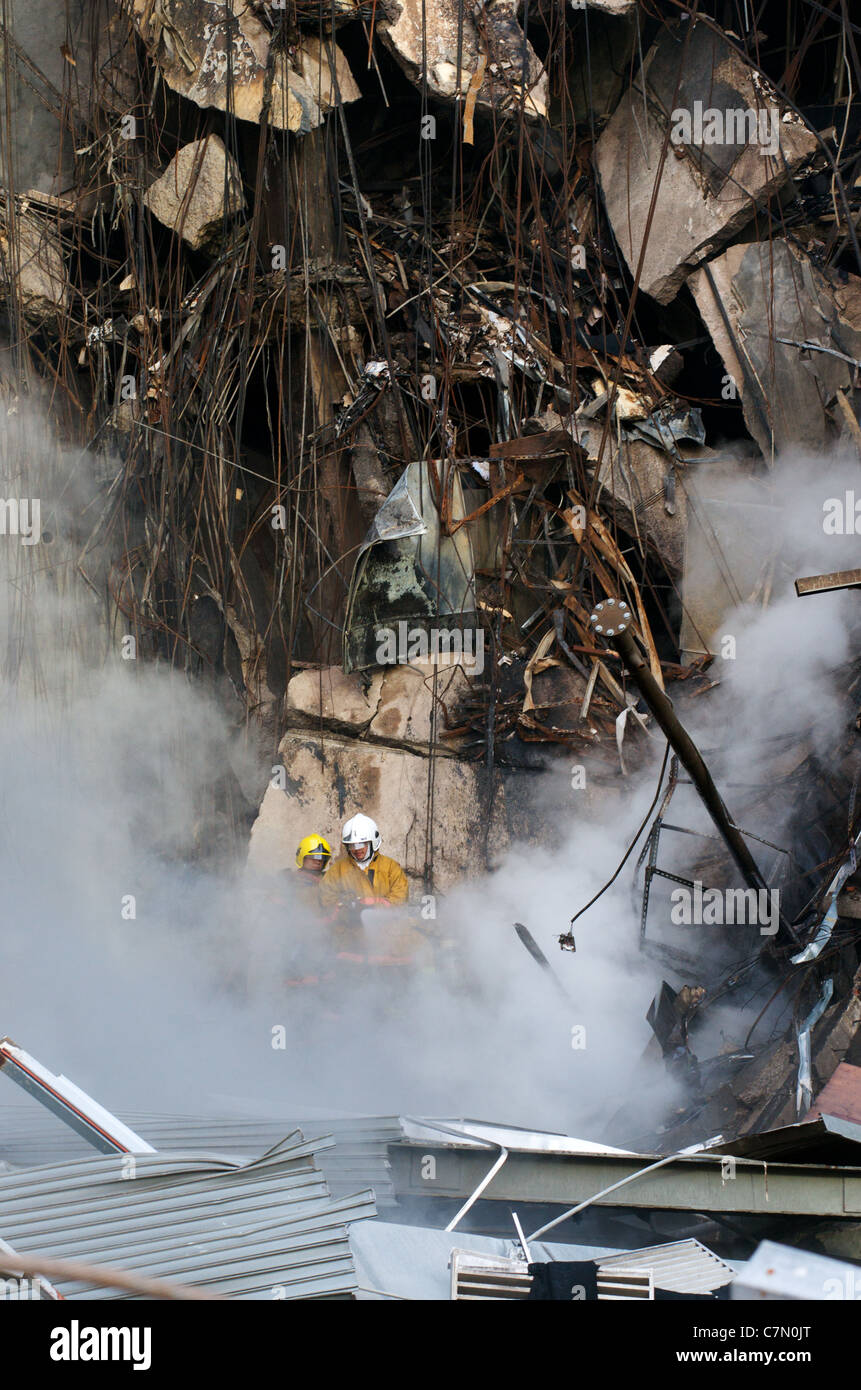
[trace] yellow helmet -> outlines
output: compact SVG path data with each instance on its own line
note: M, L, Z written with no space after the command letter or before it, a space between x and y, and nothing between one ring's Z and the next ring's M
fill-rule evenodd
M331 847L325 839L317 834L311 834L302 839L296 851L296 864L301 869L307 856L323 860L323 872L332 856Z

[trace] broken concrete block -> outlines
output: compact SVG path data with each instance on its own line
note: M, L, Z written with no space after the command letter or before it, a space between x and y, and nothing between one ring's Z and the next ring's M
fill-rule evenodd
M437 667L436 684L434 689L434 666L430 663L404 664L386 668L378 708L369 728L369 737L427 747L430 742L440 743L445 729L445 711L451 718L459 697L469 690L469 682L462 666L455 662L444 665L440 662ZM443 742L454 753L455 744L450 739ZM450 718L453 725L459 721Z
M777 238L768 243L739 244L691 276L690 284L697 306L727 369L730 387L740 396L748 429L768 462L789 444L822 451L834 437L825 408L839 389L851 386L854 368L843 357L861 358L861 282L834 288L797 247Z
M815 1071L822 1083L826 1083L833 1075L838 1065L843 1062L861 1026L861 999L858 992L861 987L861 969L853 979L851 991L828 1010L814 1033L813 1046Z
M426 748L433 732L435 743L440 743L445 725L444 710L453 712L458 700L469 688L468 673L456 658L441 655L437 665L436 691L434 687L434 664L430 662L396 665L376 670L368 682L356 673L346 674L338 667L307 670L293 677L287 688L287 722L293 728L319 728L322 724L332 732L349 733L388 742L401 742ZM442 746L454 753L454 745L446 740ZM435 707L437 720L431 725Z
M488 0L480 9L480 33L472 9L453 0L383 0L377 14L377 26L387 46L412 82L421 85L426 67L428 89L439 98L465 96L476 79L477 105L515 111L522 105L527 116L546 117L548 106L548 77L517 21L517 0ZM525 71L525 100L521 85Z
M35 217L19 213L11 227L6 226L0 232L0 282L5 292L18 298L28 319L38 321L57 316L69 308L69 287L66 268L57 234L49 224Z
M643 258L640 288L664 305L673 299L693 266L728 242L754 215L755 208L783 186L818 147L816 135L780 106L775 93L755 77L727 43L705 25L697 24L691 32L675 105L673 101L682 49L679 29L666 29L647 56L642 72L623 98L600 137L595 154L605 206L615 237L633 275L638 271L654 189L660 169L660 185ZM671 142L661 170L661 154L669 126Z
M500 854L509 846L509 835L505 821L502 777L495 771L492 810L488 812L487 770L452 758L439 759L434 766L434 807L431 827L427 824L428 760L412 752L360 741L335 738L316 739L309 733L289 731L280 744L279 760L285 769L285 790L269 785L251 832L247 865L257 873L274 873L293 865L296 847L304 835L315 832L324 835L334 847L339 846L342 822L360 810L374 819L381 829L383 853L394 857L414 880L423 876L430 833L436 886L444 892L461 877L477 873L482 867L482 856L475 847L483 843L488 813L492 816L491 843Z
M322 723L339 730L360 732L367 728L378 709L384 675L380 670L371 677L370 683L366 685L358 674L345 675L339 666L304 671L290 679L287 689L287 718L290 725L318 726Z
M794 1079L794 1066L797 1062L797 1050L794 1041L782 1040L763 1049L760 1055L740 1072L735 1087L736 1098L740 1107L758 1112ZM749 1122L742 1132L750 1132Z
M357 100L361 94L342 51L331 38L325 48L318 39L304 36L292 55L285 50L274 53L270 64L271 33L245 0L229 0L215 5L211 0L172 0L170 6L148 0L125 0L139 33L171 89L204 108L214 107L248 121L259 122L265 105L269 124L303 134L320 125L339 97L344 103ZM331 51L336 76L333 80L327 49Z
M684 562L685 539L687 528L687 507L684 488L674 486L676 468L684 468L684 461L698 459L701 451L688 448L679 451L681 463L675 462L669 454L643 440L623 436L618 444L611 438L605 447L599 474L600 486L595 499L600 510L609 512L628 534L642 542L661 559L670 573L680 575ZM575 437L592 461L596 461L602 433L601 425L591 421L584 423L577 421Z
M217 241L222 232L225 218L240 212L245 206L240 173L237 163L218 136L210 135L203 140L191 142L180 149L165 171L147 190L144 202L149 209L166 227L178 232L195 250Z

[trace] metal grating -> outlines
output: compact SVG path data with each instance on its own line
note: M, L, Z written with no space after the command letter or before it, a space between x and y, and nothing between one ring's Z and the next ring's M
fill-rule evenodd
M654 1300L654 1283L651 1269L637 1269L631 1268L622 1272L599 1269L597 1280L597 1296L599 1300L607 1301L624 1300Z
M638 1250L597 1261L599 1284L611 1276L629 1276L635 1271L650 1273L654 1287L685 1293L710 1293L734 1279L735 1270L694 1238L684 1240Z
M527 1300L533 1282L525 1261L485 1255L479 1253L456 1249L451 1252L451 1299L456 1300Z

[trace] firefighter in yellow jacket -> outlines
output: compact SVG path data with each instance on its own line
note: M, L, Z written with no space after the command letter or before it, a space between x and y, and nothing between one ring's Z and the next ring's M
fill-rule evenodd
M309 907L320 908L320 887L332 857L331 847L325 839L318 834L312 834L303 838L296 850L296 863L299 873L295 875L287 871L292 882L292 886L300 902Z
M405 873L396 861L380 853L381 835L375 822L363 814L358 814L345 823L342 833L343 853L330 867L320 885L320 901L322 909L331 909L334 943L340 959L354 959L357 964L380 965L408 964L422 945L422 938L396 913L392 913L390 922L370 934L359 922L360 909L396 907L408 903L409 887Z
M366 905L398 905L406 902L409 895L408 879L396 861L380 853L381 835L375 822L363 814L358 814L344 824L342 833L343 853L329 868L320 886L320 902L325 907L358 903Z
M284 983L289 986L321 986L328 964L328 952L319 938L319 926L323 916L319 890L332 857L331 847L321 835L314 833L304 837L297 847L295 860L298 871L284 869L280 901L289 930L286 939L289 944L290 960Z

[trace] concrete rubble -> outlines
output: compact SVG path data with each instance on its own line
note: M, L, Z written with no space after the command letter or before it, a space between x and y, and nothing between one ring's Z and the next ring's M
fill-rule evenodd
M842 425L830 415L838 392L847 393L854 384L861 355L861 279L853 275L844 285L830 283L798 248L777 237L768 246L758 243L738 243L691 276L689 284L703 319L742 400L747 428L768 460L794 446L814 450L824 450Z
M179 233L193 249L198 250L220 238L233 217L244 209L245 202L238 165L218 136L210 136L202 141L192 142L182 147L161 175L147 190L145 202L151 213L167 227Z
M319 1297L377 1296L371 1270L391 1275L381 1297L552 1297L552 1266L588 1266L589 1296L795 1296L805 1279L780 1250L861 1261L861 668L849 606L830 608L797 661L795 613L861 583L850 541L861 528L861 486L830 483L861 461L861 89L851 5L725 6L733 22L676 1L385 0L285 5L262 0L82 0L71 17L52 0L38 21L16 0L1 34L7 127L0 151L0 418L5 430L3 538L24 531L26 448L14 431L28 401L46 401L63 447L65 520L50 523L52 604L79 582L98 614L99 649L191 685L225 731L190 797L181 866L277 904L284 938L300 916L290 895L298 843L312 831L337 842L345 819L370 815L409 880L409 912L486 881L507 891L506 864L551 863L574 897L547 957L526 922L513 923L534 981L576 1007L583 937L611 900L618 918L599 941L628 1037L643 1036L617 1091L595 1096L594 1138L433 1117L340 1115L331 1172L315 1160L330 1131L273 1118L215 1123L199 1161L178 1116L157 1119L177 1147L155 1141L156 1117L115 1116L3 1038L0 1067L108 1156L139 1154L159 1241L159 1274L206 1278L208 1241L238 1262L244 1242L214 1228L206 1201L264 1203L277 1183L284 1226L235 1285L220 1266L212 1282L235 1297L261 1297L307 1248L293 1241L292 1181L315 1203L304 1237L329 1231ZM87 1250L107 1259L91 1186L133 1251L140 1236L119 1178L11 1119L0 1131L0 1264L35 1252L61 1262L78 1235L76 1213L40 1247L27 1179L76 1192ZM613 866L631 903L581 894L584 866L568 860L574 830L601 854L639 803L646 817ZM190 1162L197 1199L189 1240L173 1231L159 1194L181 1188ZM74 1298L99 1282L48 1264L38 1288ZM723 904L774 907L762 925L702 913L704 890ZM794 500L818 487L841 518L831 530ZM479 985L457 956L455 1005L494 987L493 969ZM538 1259L512 1233L512 1210L528 1212ZM283 995L329 978L284 966ZM701 911L696 922L670 915L679 888ZM546 926L559 901L535 893L535 916ZM6 644L14 657L39 625L23 623ZM435 969L451 941L428 926ZM460 1244L449 1224L470 1211L476 1223ZM567 1223L565 1242L547 1246L545 1222ZM766 692L728 717L739 689ZM9 587L22 606L29 586L13 568ZM224 985L240 999L248 984L240 969ZM283 1275L291 1299L307 1276Z
M490 0L472 13L458 6L455 0L383 0L380 35L411 79L419 83L425 70L429 89L436 97L452 99L458 94L477 104L504 112L516 110L521 104L528 115L538 118L547 116L548 93L546 73L519 25L515 0Z
M639 271L641 289L662 304L670 303L683 285L691 269L722 246L752 220L759 205L766 205L818 150L816 135L780 104L776 93L765 88L711 28L700 22L687 32L670 28L647 55L642 70L612 116L596 147L596 162L606 211L632 276ZM768 118L768 145L721 139L709 142L709 129L693 125L688 139L672 144L673 109L688 110L697 101L708 110L751 110ZM675 89L682 44L686 44L682 77ZM650 217L656 180L661 194Z
M511 840L501 773L495 774L489 825L487 819L488 792L482 768L459 761L454 747L444 738L446 717L456 715L458 698L469 686L461 664L402 664L374 674L366 688L358 675L345 676L339 668L303 672L293 678L287 690L288 728L277 753L286 776L275 776L264 797L249 845L249 867L269 875L292 865L293 850L311 823L333 825L344 819L346 807L359 803L369 815L387 826L386 852L401 862L408 874L420 883L425 875L428 846L433 845L436 885L445 893L476 863L476 848L489 834L501 856ZM429 751L435 752L432 816L428 815ZM445 833L437 838L434 827L445 825Z
M26 318L39 323L51 318L55 322L69 310L70 289L59 236L49 220L21 211L11 228L7 222L5 230L0 230L0 292L10 300L19 299Z
M126 6L140 35L171 89L205 109L232 110L239 119L258 123L264 117L278 128L304 134L318 126L338 100L349 103L358 99L359 91L343 53L332 39L328 47L313 37L304 37L293 53L273 53L270 73L270 33L258 12L244 0L228 0L227 5L213 6L210 0L174 0L169 6L149 0L126 0Z

